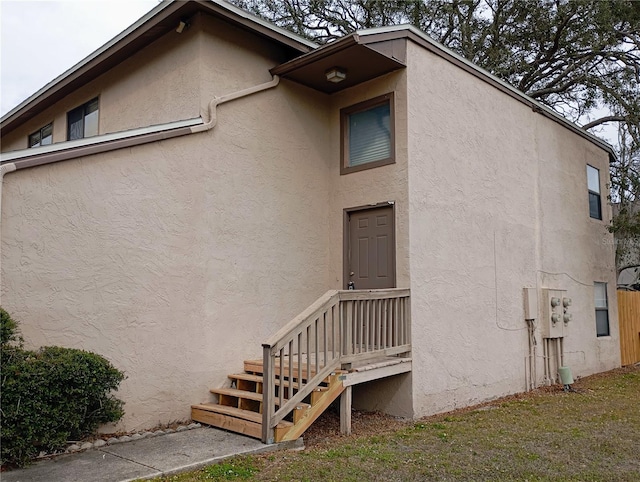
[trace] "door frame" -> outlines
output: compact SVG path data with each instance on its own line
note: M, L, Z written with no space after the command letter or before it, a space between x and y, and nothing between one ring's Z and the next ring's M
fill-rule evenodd
M396 225L395 221L396 213L396 205L395 201L391 200L377 203L347 208L343 208L343 289L348 289L350 261L350 242L349 221L351 213L368 210L372 210L384 207L391 207L392 211L391 227L392 245L393 246L392 265L391 269L392 273L391 279L394 288L397 287L396 264Z

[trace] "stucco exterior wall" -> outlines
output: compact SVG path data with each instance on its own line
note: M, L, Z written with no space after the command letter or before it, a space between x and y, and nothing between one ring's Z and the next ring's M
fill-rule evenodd
M329 161L330 187L330 206L332 214L331 228L332 232L331 257L333 289L344 289L346 283L343 279L343 263L344 209L390 202L395 203L397 287L407 287L409 282L408 273L408 250L407 169L407 122L406 75L405 71L399 71L337 93L331 96L328 130L331 141L331 156ZM350 173L344 175L340 175L340 148L342 140L340 133L340 109L359 103L390 92L394 92L396 147L396 163L389 165Z
M408 169L407 146L407 78L405 70L401 70L332 95L329 117L329 128L331 143L331 155L329 160L330 192L330 229L331 235L330 252L331 288L344 289L348 280L343 280L344 252L344 209L390 202L394 203L395 217L396 287L409 287L409 228L407 183ZM394 92L395 116L395 149L396 163L389 165L340 175L340 146L342 141L340 133L340 109L390 92ZM410 374L399 377L353 387L354 405L361 408L383 411L408 418L412 413L411 387Z
M20 322L28 346L57 345L87 349L104 355L128 375L117 395L126 401L126 414L118 429L135 430L190 417L190 404L211 400L208 388L225 384L227 374L242 370L242 359L261 358L261 342L331 287L329 263L329 153L328 110L322 96L299 86L283 83L278 88L219 106L217 126L212 131L6 174L2 196L2 303ZM237 72L256 72L251 55L234 57ZM180 105L177 116L198 114L202 93L195 89L196 109ZM115 74L101 92L125 90ZM221 94L237 86L220 81L220 86ZM190 45L208 54L211 48L196 42ZM248 87L249 75L237 87ZM264 82L264 71L253 84ZM100 113L110 110L103 100ZM203 43L215 40L208 34ZM229 72L219 71L221 80Z
M603 221L589 219L586 173L587 162L600 170L603 193L608 182L608 154L594 145L415 44L409 42L407 75L408 95L410 266L413 330L413 393L415 417L438 412L526 389L525 364L529 355L527 326L524 318L523 287L564 289L573 300L573 318L565 338L565 363L579 376L617 367L619 362L613 245L606 229L611 211L603 194ZM612 337L596 338L593 281L609 282L609 313ZM537 384L543 383L542 338L537 328Z

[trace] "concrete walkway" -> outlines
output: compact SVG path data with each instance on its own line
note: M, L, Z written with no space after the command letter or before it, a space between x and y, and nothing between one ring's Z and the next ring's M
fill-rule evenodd
M5 472L0 475L1 482L121 482L152 478L192 470L215 463L234 455L253 454L277 450L303 448L302 439L289 443L266 445L255 439L209 427L195 429L92 449L82 452L62 455L39 461L26 468Z

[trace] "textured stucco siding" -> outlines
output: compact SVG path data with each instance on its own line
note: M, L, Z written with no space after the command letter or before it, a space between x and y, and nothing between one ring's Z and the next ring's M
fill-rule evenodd
M409 230L407 181L408 171L407 144L407 78L405 70L401 70L332 95L331 102L329 130L331 137L330 180L330 200L331 224L330 264L332 288L344 289L346 283L343 278L344 254L344 209L390 202L394 203L395 219L396 287L405 288L409 286ZM340 109L390 92L394 92L395 116L395 164L340 175ZM355 406L371 410L380 410L409 418L412 414L411 385L411 375L408 374L354 387L353 398Z
M523 287L566 289L573 301L572 318L565 341L565 363L572 368L574 375L583 375L619 366L613 246L606 229L611 211L603 195L603 221L589 219L585 164L600 168L603 194L607 184L608 154L554 122L533 112L529 108L416 45L409 42L408 95L410 266L413 330L413 392L415 416L438 412L526 389L525 361L529 354L527 326L524 319ZM593 293L593 281L609 282L609 311L612 337L596 338ZM538 329L537 384L543 383L542 342Z
M2 206L2 303L20 322L28 346L57 345L87 349L104 355L128 375L117 395L125 401L126 414L118 429L135 430L190 417L190 404L211 400L209 388L227 383L226 374L242 370L242 359L262 357L261 342L330 288L329 157L328 111L324 97L300 86L283 83L277 88L219 106L217 126L212 131L10 173L4 179ZM245 76L239 84L227 82L228 70L210 69L211 78L189 94L188 105L195 99L196 109L177 101L176 116L198 116L201 99L258 84L269 78L265 59L258 70L251 55L235 53L236 70ZM208 34L189 44L210 63L215 36ZM108 74L113 84L95 91L104 94L124 89L117 76ZM101 114L110 110L103 100ZM122 80L134 88L132 77Z

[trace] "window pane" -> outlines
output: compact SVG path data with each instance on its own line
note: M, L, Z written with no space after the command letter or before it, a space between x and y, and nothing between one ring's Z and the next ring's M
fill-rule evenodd
M85 105L85 115L87 115L98 110L98 100L97 98L90 101L86 104Z
M607 294L606 290L608 288L606 283L598 282L594 283L595 305L596 308L602 308L607 309Z
M587 166L588 190L599 194L600 193L599 170L588 165Z
M601 199L600 194L589 192L589 209L590 217L597 219L602 219L601 204Z
M34 133L29 136L29 141L28 143L30 148L40 146L40 131Z
M94 136L98 134L98 110L95 110L85 116L84 121L84 137L89 137Z
M83 137L84 128L83 127L84 110L83 107L79 107L68 113L68 128L67 139L70 140L79 139Z
M391 156L390 106L389 102L385 104L360 112L349 115L349 166L354 166L386 159Z
M41 129L41 140L40 144L44 146L44 145L48 145L52 144L52 136L53 126L54 125L50 124Z
M608 310L596 310L596 324L597 336L609 336L609 329Z

